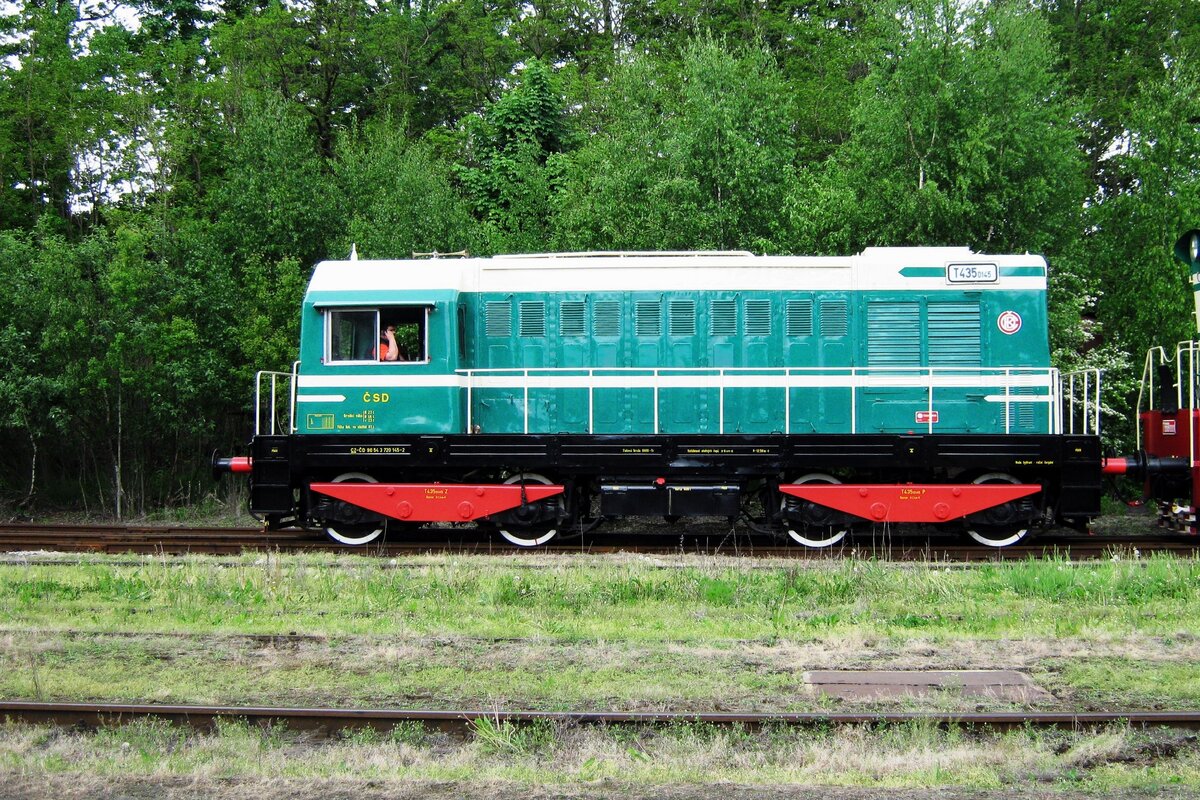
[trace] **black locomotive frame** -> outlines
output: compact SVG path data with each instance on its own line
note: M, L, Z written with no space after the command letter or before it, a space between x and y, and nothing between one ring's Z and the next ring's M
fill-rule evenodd
M1002 472L1043 487L1041 503L1049 520L1073 527L1083 527L1100 512L1102 485L1100 439L1091 435L921 434L874 434L610 435L565 434L351 435L258 436L253 439L250 508L274 526L307 519L311 505L307 485L350 472L367 474L384 483L449 483L494 481L503 474L538 473L573 487L589 484L648 486L746 486L758 480L777 483L811 472L846 474L868 483L949 483L983 473ZM726 506L697 494L697 502L719 510ZM661 509L651 501L645 515L657 515Z

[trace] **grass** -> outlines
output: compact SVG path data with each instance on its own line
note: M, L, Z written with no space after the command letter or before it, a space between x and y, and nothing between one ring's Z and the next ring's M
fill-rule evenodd
M0 692L3 696L128 701L435 706L472 705L554 709L809 710L831 704L806 692L803 670L847 668L1023 668L1056 696L1053 708L1188 707L1200 705L1200 680L1192 667L1200 657L1200 563L1165 556L1074 565L1062 561L1004 562L971 569L921 568L858 560L747 570L730 560L679 557L666 569L620 559L556 557L539 569L514 568L514 560L479 557L431 557L407 567L359 557L249 555L231 562L208 558L84 559L73 565L0 565ZM947 694L929 702L940 711L975 706L975 700ZM264 642L243 635L293 633L316 637L288 643Z
M340 563L307 559L249 557L230 566L202 559L148 560L137 566L110 566L101 561L73 566L0 565L0 623L8 627L69 627L76 630L165 629L205 632L275 632L286 630L332 634L444 635L591 640L686 641L800 639L853 632L879 637L913 632L940 637L1044 636L1092 632L1191 633L1200 605L1200 564L1168 557L1077 566L1059 562L1002 563L969 570L910 569L876 562L852 561L748 571L719 562L664 570L619 563L603 568L563 558L556 567L524 571L484 558L449 558L409 569L390 569L368 559L344 558Z
M1022 669L1054 696L1042 706L1060 710L1200 707L1200 563L1171 557L1138 558L1130 551L1103 563L1005 562L969 568L901 565L860 560L746 567L746 562L712 557L422 557L401 562L351 556L71 557L54 564L0 564L0 697L189 703L510 708L557 710L839 710L841 703L808 694L805 669ZM1200 757L1195 739L1115 727L1096 732L977 735L920 725L870 729L738 731L691 724L662 729L515 727L493 717L479 721L467 741L454 741L409 724L387 733L356 731L330 741L312 741L286 731L229 724L207 737L154 723L85 734L32 726L0 725L0 778L85 775L114 780L181 776L192 784L269 779L540 785L810 784L880 789L951 787L1000 793L1013 786L1099 794L1173 787L1185 794L1200 791ZM927 699L869 702L866 707L953 711L1017 707L948 693Z
M278 729L226 723L214 734L194 734L160 723L144 723L86 734L33 726L0 725L0 772L25 775L88 774L111 777L179 775L212 780L258 778L403 780L552 785L791 784L885 788L963 787L989 791L1026 785L1049 788L1080 788L1100 792L1117 788L1166 786L1200 789L1200 751L1193 740L1166 732L1140 732L1121 727L1068 733L1026 731L978 735L921 725L823 730L776 728L756 732L685 725L656 729L554 728L547 725L518 730L502 723L482 722L465 742L403 729L392 733L355 732L327 740L312 740Z

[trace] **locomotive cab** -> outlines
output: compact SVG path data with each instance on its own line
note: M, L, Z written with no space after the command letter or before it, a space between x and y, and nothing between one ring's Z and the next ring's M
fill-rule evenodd
M351 262L353 269L339 269L342 262L325 262L317 268L302 314L300 358L295 371L295 433L302 434L454 433L461 430L463 423L456 382L452 379L461 362L457 289L447 286L445 281L395 266L396 262ZM389 354L389 341L394 341L399 353Z

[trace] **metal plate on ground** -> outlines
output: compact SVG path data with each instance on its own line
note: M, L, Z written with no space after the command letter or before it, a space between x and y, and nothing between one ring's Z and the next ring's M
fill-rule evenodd
M1050 694L1033 683L1026 674L1013 670L900 671L896 670L815 670L804 673L804 681L813 693L846 700L870 700L947 695L1004 700L1026 703L1053 700Z

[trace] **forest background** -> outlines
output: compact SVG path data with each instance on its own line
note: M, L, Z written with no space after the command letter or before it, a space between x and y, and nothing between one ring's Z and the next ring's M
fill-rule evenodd
M247 439L254 371L288 368L296 350L299 302L312 265L325 257L406 257L415 252L470 250L474 254L560 250L743 249L774 254L850 254L872 245L965 245L981 252L1038 252L1050 259L1052 342L1057 366L1105 368L1112 436L1121 437L1146 346L1191 338L1191 294L1185 268L1171 260L1169 246L1185 229L1200 226L1200 4L1192 0L480 0L159 0L20 0L0 6L0 504L14 514L61 506L121 517L199 500L213 490L207 462L214 447L231 453Z

